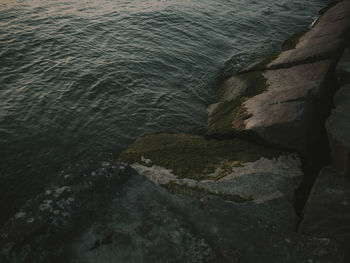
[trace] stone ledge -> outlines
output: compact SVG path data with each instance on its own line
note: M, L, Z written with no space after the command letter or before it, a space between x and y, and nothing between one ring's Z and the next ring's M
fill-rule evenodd
M265 82L261 81L257 82L246 80L247 86L246 90L256 90L257 86L266 86L263 88L258 88L257 90L266 90L259 94L254 94L250 97L246 96L232 100L220 102L209 108L209 116L208 120L209 134L223 136L229 134L251 133L256 135L272 145L276 145L282 148L295 150L307 156L309 150L307 142L315 131L315 127L321 126L322 115L327 107L331 91L327 85L329 81L328 75L332 70L332 62L328 60L323 60L317 62L305 64L283 69L273 70L258 73ZM249 78L248 74L245 78Z
M145 176L155 183L167 189L170 193L183 195L201 199L214 195L227 201L237 203L238 206L261 219L273 222L281 229L293 230L296 226L296 217L293 207L294 192L303 179L303 173L301 169L301 162L298 156L294 154L286 153L246 142L239 139L217 140L212 139L208 140L200 136L185 134L153 134L138 138L133 145L119 156L120 161L128 162L138 173Z

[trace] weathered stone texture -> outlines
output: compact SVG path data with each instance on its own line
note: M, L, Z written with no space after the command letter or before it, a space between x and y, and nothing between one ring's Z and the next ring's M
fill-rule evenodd
M62 173L58 181L44 193L36 197L19 212L11 220L1 231L0 242L0 262L23 263L97 262L101 263L108 262L186 262L191 263L218 262L251 263L269 262L274 263L343 262L334 243L327 239L300 236L292 232L279 231L274 224L266 220L261 220L262 215L257 215L253 206L249 209L231 202L227 202L214 196L210 196L202 201L183 196L173 195L149 181L146 177L138 175L135 171L109 159L108 162L80 162ZM57 209L59 201L70 199L70 203Z
M285 153L253 144L248 143L238 139L224 140L207 140L203 137L186 134L154 134L138 138L132 146L120 155L119 159L130 163L140 174L144 175L157 184L164 187L171 193L186 195L202 199L212 195L221 197L225 200L237 203L241 210L249 211L259 218L272 222L280 228L292 230L296 227L296 218L292 203L294 192L303 179L303 173L301 169L301 161L297 155ZM195 163L190 160L196 158ZM180 160L177 155L181 156Z
M326 127L329 138L330 146L332 155L332 159L333 163L338 170L343 174L349 176L350 170L350 138L349 134L350 128L350 86L349 84L340 88L336 95L334 99L335 107L326 122Z
M263 58L242 70L238 75L225 80L218 92L218 103L209 106L208 134L218 136L221 140L186 134L155 134L138 138L132 146L120 155L120 161L130 163L131 167L110 157L82 161L69 167L45 191L26 203L0 230L0 262L8 263L85 262L223 262L254 263L267 262L336 263L349 262L350 222L350 183L338 173L349 174L350 85L342 86L335 98L335 107L326 125L332 151L333 164L339 169L325 168L321 171L309 199L300 231L304 236L294 232L297 220L293 206L294 192L303 179L300 156L236 138L226 139L233 135L252 136L252 141L263 141L280 148L299 152L312 163L309 153L317 145L330 98L335 65L346 45L350 23L350 1L346 0L331 7L310 30L290 38L279 55ZM343 73L340 83L348 83L348 62L344 57L338 71Z
M350 1L344 1L336 4L326 11L311 29L302 34L295 34L285 45L285 50L278 55L264 58L243 69L237 77L233 77L225 82L224 86L227 92L220 95L219 102L209 108L208 128L210 135L220 136L253 134L267 142L281 147L297 151L308 157L315 142L319 140L316 135L322 128L322 120L327 113L330 103L330 97L335 88L333 84L335 80L334 69L347 43L347 37L350 26ZM236 79L244 78L246 84L240 98L238 95L242 89L242 85L237 85ZM255 90L258 86L258 92L247 94L248 90ZM239 86L236 92L235 85ZM255 78L258 74L261 78Z
M350 254L349 250L350 238L350 181L343 177L333 168L329 167L325 167L321 171L316 181L304 211L304 218L299 231L304 234L321 238L329 238L338 242L343 249L346 255L347 263L350 259Z
M267 65L267 68L273 68L286 67L297 64L323 59L330 58L335 62L341 54L346 44L347 39L346 39L348 31L350 27L350 1L342 1L329 9L316 23L313 27L302 36L298 40L295 48L281 52L276 59Z
M279 70L267 71L263 74L266 79L267 87L267 91L247 100L243 104L249 117L244 122L245 126L245 130L254 132L267 141L285 148L293 149L305 154L307 153L307 142L315 131L318 119L324 105L325 98L327 91L325 84L326 80L326 74L329 70L330 66L330 62L326 60Z
M327 85L328 78L328 74L332 69L331 60L323 60L315 62L276 70L269 70L260 74L265 79L266 91L248 98L244 98L238 103L236 101L217 103L215 107L209 109L209 133L223 135L228 134L253 133L268 142L283 148L295 150L306 155L310 149L309 143L315 135L315 130L321 126L321 120L328 103L330 91ZM249 85L262 85L253 82Z

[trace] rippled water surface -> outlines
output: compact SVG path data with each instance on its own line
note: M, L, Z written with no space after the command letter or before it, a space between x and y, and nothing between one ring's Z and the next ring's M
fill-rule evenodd
M306 28L315 18L320 7L325 4L323 0L217 0L142 0L137 1L103 0L0 0L0 204L1 210L0 223L28 197L42 188L61 166L78 158L103 152L117 153L130 144L135 137L155 131L188 132L200 132L206 128L206 108L212 101L216 83L228 72L233 72L254 57L278 51L283 41L288 35Z

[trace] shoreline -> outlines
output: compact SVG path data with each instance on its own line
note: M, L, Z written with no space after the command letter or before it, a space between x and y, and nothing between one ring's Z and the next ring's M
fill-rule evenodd
M208 107L208 133L204 136L162 133L147 135L139 138L115 160L111 157L84 160L63 170L58 179L42 193L28 203L1 228L0 257L5 262L31 262L34 258L38 262L59 262L76 259L80 262L90 262L115 257L123 262L136 260L128 251L145 258L145 262L164 262L164 260L186 258L187 262L285 262L347 262L350 258L347 246L350 234L341 218L350 216L349 143L346 136L350 114L347 110L350 100L350 59L345 49L349 49L350 11L350 0L342 0L323 8L321 17L306 32L296 33L286 40L279 54L259 59L246 67L235 75L224 80L218 90L218 101ZM123 211L125 218L119 216L118 211ZM325 205L332 210L320 209ZM87 219L80 225L80 218ZM334 225L334 218L341 221ZM115 248L121 253L115 255ZM165 250L158 249L164 244Z

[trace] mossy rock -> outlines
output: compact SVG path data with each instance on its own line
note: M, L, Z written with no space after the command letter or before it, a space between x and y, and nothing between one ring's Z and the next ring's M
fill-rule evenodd
M215 104L211 105L208 109L208 135L224 135L232 133L238 132L244 129L244 120L250 117L245 108L243 104L246 100L252 97L262 93L267 90L267 86L265 77L263 75L263 71L254 71L240 74L240 78L243 78L247 84L247 87L241 97L230 100L225 100Z
M248 197L248 198L237 195L229 194L217 193L209 191L209 190L202 187L196 186L189 186L185 184L179 184L175 182L170 182L169 184L161 185L163 187L169 192L172 194L178 194L182 195L189 196L200 199L205 197L207 196L214 195L218 196L224 200L231 201L238 203L242 203L251 201L255 200L251 197Z
M225 101L232 100L236 99L240 97L245 93L249 86L249 84L244 77L240 77L239 75L235 75L222 81L222 82L219 88L217 89L216 93L216 99L219 101Z
M249 116L246 111L245 107L242 105L246 98L242 97L231 101L226 101L220 102L208 109L209 116L208 119L208 135L228 134L236 132L242 130L244 127L244 120L248 118Z
M201 136L186 134L171 134L161 133L146 136L136 139L132 146L120 154L119 160L130 164L135 163L139 163L146 166L157 165L172 170L174 174L181 178L189 178L197 180L208 179L208 175L212 175L222 162L229 161L235 161L240 164L257 160L262 157L272 158L281 155L276 150L238 139L221 140L207 139Z

